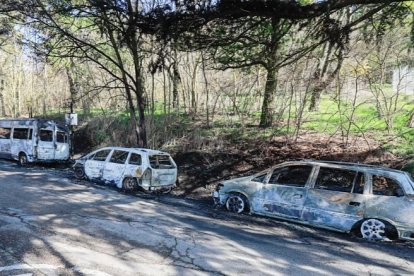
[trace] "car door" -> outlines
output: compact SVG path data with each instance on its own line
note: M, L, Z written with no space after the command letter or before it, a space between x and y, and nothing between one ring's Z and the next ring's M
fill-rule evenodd
M311 175L313 167L308 165L293 165L275 169L272 173L267 184L263 185L262 191L259 192L259 197L261 197L262 205L262 213L272 216L280 216L290 218L300 218L306 197L307 193L307 189L306 187Z
M53 160L55 156L54 131L49 129L41 129L40 128L39 133L37 148L37 158L40 160Z
M111 149L104 149L96 152L92 155L89 158L85 163L84 167L86 176L91 179L95 179L99 180L102 179L104 169L106 160L111 151Z
M105 166L103 170L103 180L106 182L113 183L115 184L121 181L126 167L126 161L128 157L129 153L128 151L118 150L114 150L109 158L108 162L105 163Z
M320 167L313 188L309 189L304 208L302 219L312 224L337 229L343 231L349 231L356 222L362 219L364 215L365 201L364 191L365 177L363 173L348 169L327 167Z
M378 174L370 174L369 176L371 184L369 188L369 192L366 198L366 217L371 218L378 218L393 222L393 224L399 224L403 225L410 221L412 226L414 225L413 210L413 199L406 196L402 185L395 179L390 176Z
M125 172L124 174L129 176L133 176L137 178L141 178L143 173L142 168L142 157L140 154L132 152L129 157L128 161L126 165Z
M56 140L55 159L58 160L65 160L69 158L70 154L69 142L68 133L58 130L56 132Z

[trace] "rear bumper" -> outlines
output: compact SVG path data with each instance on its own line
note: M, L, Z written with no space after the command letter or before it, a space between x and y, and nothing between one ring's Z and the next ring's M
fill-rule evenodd
M176 184L168 184L170 185L154 186L148 186L146 187L142 186L143 189L147 191L155 192L168 190L173 189L176 187Z

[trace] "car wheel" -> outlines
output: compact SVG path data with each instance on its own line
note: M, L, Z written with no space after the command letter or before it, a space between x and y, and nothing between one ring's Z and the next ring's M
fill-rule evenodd
M136 179L128 177L123 180L122 187L125 192L130 192L134 191L137 187L137 183Z
M237 213L241 213L247 209L248 207L248 201L246 197L244 195L240 194L230 194L226 201L226 209L231 212Z
M360 233L362 237L362 238L373 241L380 241L393 240L398 238L398 233L396 230L392 225L387 222L377 219L368 219L364 221L363 221L360 227Z
M77 179L83 179L85 176L85 172L83 168L84 167L78 166L74 168L74 174Z
M18 162L20 166L26 166L28 162L27 159L27 157L25 153L20 153L19 156Z

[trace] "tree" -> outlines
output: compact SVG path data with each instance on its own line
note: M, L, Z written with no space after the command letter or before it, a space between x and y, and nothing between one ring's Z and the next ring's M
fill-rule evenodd
M147 147L147 140L145 122L145 110L144 99L145 91L143 81L142 67L144 55L143 45L145 42L144 35L139 26L140 13L145 9L140 2L131 0L123 1L110 0L60 1L32 0L25 3L28 8L20 10L27 17L26 21L36 31L37 37L36 41L32 40L32 46L36 49L36 53L55 58L65 58L90 61L96 64L104 71L112 77L112 83L118 83L123 88L128 105L131 119L136 135L138 147Z

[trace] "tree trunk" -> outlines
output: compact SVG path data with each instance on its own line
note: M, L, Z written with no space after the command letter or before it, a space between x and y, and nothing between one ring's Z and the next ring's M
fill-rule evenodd
M172 92L173 96L173 100L172 102L173 108L178 108L179 106L179 88L181 84L181 79L180 74L178 70L178 67L175 61L173 62L172 68L173 72L172 73L172 80L173 88Z
M269 127L271 126L273 121L274 105L275 97L277 86L277 79L278 69L276 68L269 68L267 71L267 76L265 88L263 101L261 115L260 122L259 126L264 128Z
M0 117L4 117L6 116L4 100L4 94L3 96L4 86L4 81L2 78L0 81Z
M73 70L74 64L72 60L71 59L70 66L71 67L66 67L66 72L68 79L69 88L70 96L70 111L71 113L73 112L73 108L75 105L77 92L77 85L73 75Z
M270 48L269 54L266 61L267 65L266 67L267 71L267 76L262 107L260 122L259 126L265 128L271 126L273 122L274 108L274 104L276 93L277 88L278 68L274 65L277 63L278 55L278 49L280 37L279 30L279 25L280 19L276 18L272 18L272 30Z
M181 85L181 78L178 67L177 60L177 52L175 49L173 53L172 73L172 82L173 88L172 92L173 98L172 102L173 108L178 108L179 106L179 92Z
M144 97L145 93L145 90L143 82L142 69L142 62L141 58L139 54L139 41L133 34L130 38L130 51L133 58L135 75L135 79L133 80L135 88L135 93L137 102L138 114L139 114L138 121L136 125L136 131L138 146L144 148L148 147L147 138L145 118L145 108L146 106Z
M407 127L412 128L414 127L414 111L412 111L410 115L410 118L408 122Z

